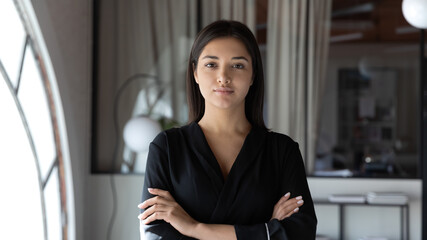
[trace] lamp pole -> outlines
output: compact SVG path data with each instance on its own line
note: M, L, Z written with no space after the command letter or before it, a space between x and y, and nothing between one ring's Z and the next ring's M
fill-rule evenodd
M402 0L402 13L407 22L414 27L420 29L420 93L419 124L420 129L419 142L419 163L421 170L418 172L422 180L422 227L422 239L427 239L427 58L425 54L425 29L427 29L427 0Z
M422 232L422 239L427 239L427 58L425 55L425 30L421 28L420 37L420 96L421 100L420 105L420 126L421 130L420 143L420 161L422 168Z

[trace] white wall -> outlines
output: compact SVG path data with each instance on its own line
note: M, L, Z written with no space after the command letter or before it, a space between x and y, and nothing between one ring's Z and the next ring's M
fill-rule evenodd
M144 179L142 175L115 175L113 181L116 187L117 193L117 201L118 205L117 210L117 214L113 226L111 236L111 240L117 240L122 239L131 240L135 240L139 239L139 220L137 217L139 214L139 210L137 206L140 202L142 190L143 182ZM90 214L87 219L88 222L92 223L90 231L86 233L86 239L95 240L106 240L110 219L112 212L112 202L111 177L107 175L100 174L91 176L91 180L88 186L89 201L87 203Z
M110 180L108 175L90 175L90 155L91 81L91 61L92 41L91 37L92 11L91 1L83 0L66 1L46 0L34 0L33 4L43 32L58 80L59 89L61 94L69 138L75 194L77 239L105 240L111 211L111 196ZM309 180L310 187L314 198L326 197L331 193L365 192L383 190L403 191L411 196L410 216L411 239L421 239L421 183L417 180L381 180L347 179L324 179L314 178ZM138 210L136 206L139 202L143 177L135 175L115 176L115 183L117 184L119 208L113 231L112 239L138 239ZM392 220L396 218L396 212L371 209L359 212L352 209L349 215L351 227L349 239L357 239L356 235L364 233L371 234L377 228L386 231L380 220L364 225L367 216L371 217L379 216L383 219L391 219L385 227L394 227L389 233L393 233L397 223ZM334 215L330 214L331 209L324 209L316 208L319 220L319 232L334 236L337 223Z

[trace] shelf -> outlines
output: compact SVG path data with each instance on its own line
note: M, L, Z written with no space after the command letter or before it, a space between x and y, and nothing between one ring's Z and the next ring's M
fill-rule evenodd
M344 229L345 221L345 213L344 208L347 206L372 207L396 207L400 208L400 239L405 240L409 240L409 203L403 204L373 204L365 202L365 203L338 202L332 202L326 199L314 199L314 205L330 205L338 207L339 215L339 239L341 240L345 239L345 233Z

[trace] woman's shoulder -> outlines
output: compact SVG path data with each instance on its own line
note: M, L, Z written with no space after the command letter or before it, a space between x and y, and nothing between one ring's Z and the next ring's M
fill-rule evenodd
M166 136L185 135L191 134L191 132L195 130L195 126L193 125L196 123L187 123L187 124L170 128L165 130L161 133Z
M165 146L170 141L176 141L180 139L180 138L184 138L190 134L192 127L192 123L177 127L173 127L162 131L156 136L152 142L157 145L161 146Z
M285 134L279 132L271 131L267 130L267 134L266 134L269 141L271 141L275 142L279 144L297 144L297 142L295 141L289 136Z

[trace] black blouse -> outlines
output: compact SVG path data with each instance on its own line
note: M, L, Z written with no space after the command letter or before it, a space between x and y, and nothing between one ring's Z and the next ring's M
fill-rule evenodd
M308 186L304 166L298 144L286 135L254 128L248 134L238 155L225 181L220 168L199 125L194 122L185 126L164 131L157 136L150 145L147 163L142 199L144 201L152 197L148 192L147 188L157 188L169 191L181 207L192 217L199 222L217 224L227 224L234 225L237 239L301 239L306 240L315 239L317 221L312 200ZM299 212L281 221L271 219L274 205L287 192L291 192L291 197L302 196L305 203L300 208ZM156 221L151 224L143 227L146 239L192 239L179 233L170 224L163 221Z

